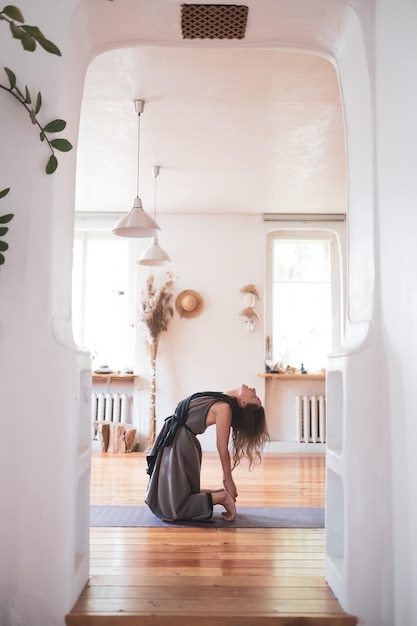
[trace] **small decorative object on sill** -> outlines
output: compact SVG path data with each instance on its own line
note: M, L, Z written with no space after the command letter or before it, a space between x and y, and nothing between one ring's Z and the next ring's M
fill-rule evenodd
M112 374L113 372L113 370L107 365L103 365L105 364L101 365L95 370L94 369L94 373L101 374Z
M267 359L271 359L272 357L272 340L271 336L267 335L265 339L265 358Z
M272 341L271 336L266 336L265 341L265 363L266 373L272 373L274 369L274 362L272 358Z
M147 449L151 448L155 440L156 434L156 360L159 338L161 333L167 330L174 313L171 303L174 284L172 272L166 272L168 279L162 286L157 289L154 282L154 277L151 273L147 280L146 288L142 293L141 302L140 321L146 331L146 341L150 356L150 403L149 432L148 436Z
M301 363L301 367L300 370L301 374L306 374L308 373L306 369L304 367L303 363Z

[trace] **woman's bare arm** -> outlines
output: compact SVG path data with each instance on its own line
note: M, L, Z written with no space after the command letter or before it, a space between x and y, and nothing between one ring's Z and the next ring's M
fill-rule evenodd
M229 442L232 418L232 414L230 406L225 403L220 403L215 405L214 409L214 413L216 429L216 443L223 473L223 483L224 487L234 499L237 497L237 488L232 478L231 465L231 461L228 447Z

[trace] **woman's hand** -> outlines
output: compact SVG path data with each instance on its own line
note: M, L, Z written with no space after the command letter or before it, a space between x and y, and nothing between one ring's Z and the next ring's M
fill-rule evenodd
M238 495L237 489L234 481L231 476L223 480L223 485L226 491L232 496L235 501Z

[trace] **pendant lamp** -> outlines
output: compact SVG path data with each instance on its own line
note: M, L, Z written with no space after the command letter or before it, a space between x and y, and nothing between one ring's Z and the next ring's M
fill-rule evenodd
M126 237L139 238L154 237L160 234L161 230L155 220L143 210L141 200L139 196L139 167L140 145L140 117L144 107L144 101L135 99L134 104L135 111L138 116L138 146L137 169L137 195L134 201L133 208L117 222L112 231L115 235Z
M172 262L169 256L159 245L158 238L154 236L152 243L142 254L140 258L137 262L139 264L149 266L160 266L171 265ZM154 216L156 220L156 201L157 179L160 170L160 166L153 166L154 180Z

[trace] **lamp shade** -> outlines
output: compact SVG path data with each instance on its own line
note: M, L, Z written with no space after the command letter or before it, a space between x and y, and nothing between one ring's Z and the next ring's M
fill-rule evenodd
M161 233L161 230L156 221L147 213L143 210L141 200L137 195L132 209L118 221L112 231L115 235L134 238L142 238L155 237Z
M169 256L159 245L157 237L154 237L152 243L142 254L140 258L137 262L139 264L149 266L158 266L171 265L172 262Z

